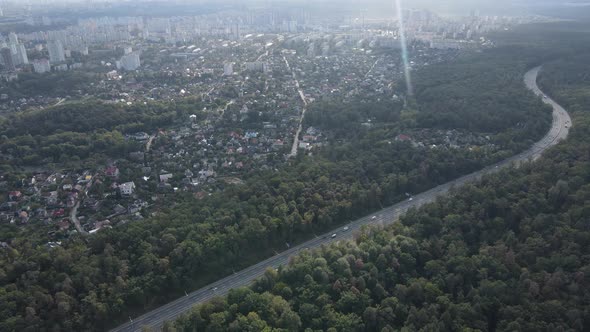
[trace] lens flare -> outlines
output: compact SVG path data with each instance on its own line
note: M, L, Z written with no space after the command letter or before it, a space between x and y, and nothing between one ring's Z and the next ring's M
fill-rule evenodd
M407 44L404 25L402 9L401 0L395 0L395 10L397 14L397 18L399 27L399 35L401 46L403 66L404 66L404 72L406 83L408 97L413 95L413 89L411 81L410 65L408 55Z

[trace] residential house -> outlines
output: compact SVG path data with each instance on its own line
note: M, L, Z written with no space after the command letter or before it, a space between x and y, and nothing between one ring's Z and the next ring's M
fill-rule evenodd
M127 212L127 209L121 205L119 204L118 204L113 208L113 212L117 214L121 214Z
M57 225L60 231L64 231L69 229L70 227L70 221L68 219L64 219L57 223Z
M84 200L83 206L86 208L88 208L94 211L98 211L99 207L100 209L101 202L93 198L86 198L88 199Z
M164 173L166 174L162 174L159 176L160 182L165 183L169 181L173 176L173 174L169 173Z
M140 141L148 140L149 139L149 135L147 133L143 132L140 132L130 135L133 139Z
M315 142L317 139L317 137L312 135L304 135L302 138L303 142Z
M29 219L29 215L27 211L20 211L19 216L20 219L22 224L28 223Z
M401 135L396 136L395 140L398 141L410 141L411 139L411 137L407 135L403 134L399 134Z
M136 187L134 183L135 182L128 182L126 183L120 184L118 187L119 190L121 195L126 196L134 195L133 194Z
M63 217L65 214L65 210L62 208L55 210L52 215L54 217Z
M21 192L19 191L12 191L8 193L8 197L10 201L19 201L23 196Z
M118 178L120 173L119 169L115 166L109 166L105 171L105 175L112 178Z
M46 198L46 202L48 206L54 206L58 205L59 200L58 197L58 192L56 191L53 191L49 192L47 197Z

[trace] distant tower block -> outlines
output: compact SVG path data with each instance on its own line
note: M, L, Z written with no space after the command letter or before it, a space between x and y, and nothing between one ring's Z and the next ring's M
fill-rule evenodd
M227 62L229 63L224 63L224 68L223 66L224 72L224 76L229 76L233 75L233 63Z

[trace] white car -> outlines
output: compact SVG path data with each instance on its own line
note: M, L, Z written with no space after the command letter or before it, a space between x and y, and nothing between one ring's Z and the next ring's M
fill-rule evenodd
M411 197L410 196L409 201L412 201L413 199L413 197Z
M376 218L376 216L372 216L371 219L371 220L375 220Z
M346 225L343 229L344 231L348 231L349 229L348 225L347 227Z
M335 233L331 235L331 238L334 238L338 235Z

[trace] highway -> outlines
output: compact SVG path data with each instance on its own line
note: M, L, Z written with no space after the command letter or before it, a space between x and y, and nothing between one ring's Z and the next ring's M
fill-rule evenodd
M446 194L450 189L480 179L483 175L492 173L506 167L511 167L525 161L537 159L546 149L556 144L567 137L572 124L569 115L561 106L545 95L538 87L536 81L540 66L526 73L524 80L527 87L537 95L542 98L545 103L553 107L553 123L549 132L539 141L526 151L474 173L462 177L414 196L404 201L370 215L361 218L346 225L347 231L342 227L321 235L302 244L293 247L283 252L209 285L147 313L112 330L113 332L141 331L142 327L147 326L156 331L160 330L164 322L173 320L190 309L196 304L204 302L216 296L225 295L230 289L248 285L263 274L267 268L276 268L287 263L290 257L303 250L316 248L333 242L352 238L354 232L363 226L376 224L385 225L395 222L401 214L413 207L417 207L433 201L439 196Z

